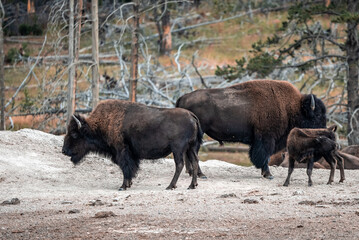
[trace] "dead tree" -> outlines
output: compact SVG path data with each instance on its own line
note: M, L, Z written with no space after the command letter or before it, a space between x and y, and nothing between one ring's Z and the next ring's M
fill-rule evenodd
M160 47L159 51L161 55L165 54L169 55L172 49L172 39L170 21L170 11L166 0L160 0L159 3L161 9L161 13L159 16L157 9L158 8L154 8L154 15L157 29L159 37L159 47Z
M74 112L75 104L75 88L74 84L75 78L75 74L74 53L74 0L70 0L69 3L70 12L69 21L69 49L68 47L69 55L69 60L68 62L69 66L68 83L67 104L67 125L68 125Z
M138 75L138 58L139 38L139 7L140 3L139 0L135 0L134 2L133 9L134 13L133 20L132 39L131 52L131 69L130 90L129 97L131 102L136 102L136 94Z
M2 1L0 0L0 6L1 10L0 15L1 13L0 20L0 95L1 101L0 99L1 115L0 126L0 130L5 130L5 95L4 97L5 92L4 73L4 43L3 28L2 26L3 20L5 13L3 8Z
M92 108L94 109L97 105L99 101L99 33L98 28L99 30L98 17L98 1L94 0L92 0L91 6L92 18L92 58L93 62L92 71Z

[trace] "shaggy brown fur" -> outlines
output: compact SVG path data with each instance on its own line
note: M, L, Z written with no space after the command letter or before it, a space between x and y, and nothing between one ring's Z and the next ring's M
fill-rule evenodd
M90 152L96 152L111 157L112 161L120 167L124 176L124 180L120 189L124 190L132 185L132 178L136 176L139 166L140 159L156 159L165 157L172 152L176 165L176 172L170 184L167 189L172 189L176 187L176 183L183 168L183 158L186 157L192 166L193 172L192 182L189 188L194 189L197 184L197 178L198 160L197 151L202 141L202 132L200 128L199 121L193 113L184 109L170 109L149 107L142 104L118 100L108 100L100 103L87 119L77 115L71 120L68 127L68 131L64 140L63 153L68 156L71 156L71 160L74 164L78 164L82 160L84 156Z
M337 159L339 165L341 177L340 182L343 182L345 180L344 173L343 159L339 155L337 151L338 149L338 144L336 143L335 132L337 127L335 125L325 129L302 129L296 128L292 129L288 136L287 145L289 160L288 176L283 186L288 186L290 181L290 177L293 171L295 162L304 163L302 162L307 162L308 185L311 186L312 184L311 176L314 162L316 162L322 157L329 163L331 170L329 179L328 184L332 184L334 177L334 173L337 162Z
M269 80L254 80L219 89L202 89L186 94L177 100L176 106L190 110L199 118L201 125L203 131L212 138L220 142L224 141L233 142L242 142L251 146L249 154L252 162L257 168L261 168L263 177L272 178L268 166L269 157L275 152L285 147L288 134L293 127L310 128L318 128L325 127L326 121L326 109L323 103L313 95L305 95L300 93L298 89L291 84L285 81ZM316 108L312 109L311 104L312 98Z

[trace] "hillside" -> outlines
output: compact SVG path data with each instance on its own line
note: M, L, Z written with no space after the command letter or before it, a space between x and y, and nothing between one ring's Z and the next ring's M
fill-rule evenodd
M335 183L330 186L326 185L330 171L315 169L313 173L314 187L307 187L307 177L304 169L295 169L290 187L282 187L288 170L280 167L271 168L275 178L271 180L260 178L260 171L252 167L242 167L215 160L210 160L199 163L209 179L199 181L198 189L186 190L191 180L183 171L178 182L178 188L171 191L165 190L173 175L175 167L172 159L163 159L155 161L142 161L140 172L129 190L120 192L116 191L123 179L119 169L107 159L93 155L88 156L79 166L74 167L68 158L61 154L63 137L28 129L24 129L16 132L6 131L0 132L0 239L206 239L210 238L227 239L359 239L359 211L358 170L346 171L346 180L344 184L339 184L339 171L336 172Z

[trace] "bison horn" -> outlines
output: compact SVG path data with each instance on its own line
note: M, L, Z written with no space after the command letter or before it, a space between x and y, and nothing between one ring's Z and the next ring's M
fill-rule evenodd
M314 112L315 108L315 100L313 94L311 94L311 108Z
M77 116L73 115L72 116L76 122L78 126L78 130L79 129L83 126L82 125L79 119L75 117Z

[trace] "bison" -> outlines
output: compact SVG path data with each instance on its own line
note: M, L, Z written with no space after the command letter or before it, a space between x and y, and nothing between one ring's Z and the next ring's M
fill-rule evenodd
M176 107L184 108L193 112L199 119L203 132L220 143L224 141L231 142L241 142L250 145L249 155L252 162L257 168L261 168L262 174L265 178L273 178L268 166L269 159L272 154L284 148L286 144L287 137L291 129L295 127L306 128L324 128L326 125L326 109L322 101L314 95L301 94L298 89L288 82L276 80L254 80L237 84L226 88L214 89L201 89L184 95L177 100ZM199 167L198 174L201 176L202 172Z
M191 112L184 109L170 109L151 107L146 106L142 104L119 100L107 100L100 103L90 115L87 119L79 115L74 116L69 123L62 150L64 154L71 157L71 161L76 165L90 152L94 152L111 157L112 162L116 164L121 168L124 178L120 190L125 190L132 186L132 178L136 176L141 159L156 159L164 157L173 152L176 169L173 179L167 189L172 189L176 188L176 183L184 165L183 157L186 156L193 167L193 173L197 173L198 165L198 161L197 150L202 142L202 132L197 117ZM189 188L194 189L197 185L197 174L193 174L191 183Z
M311 176L314 162L316 162L323 157L329 164L331 169L330 175L329 179L328 184L332 184L334 177L334 172L336 167L337 161L340 169L340 182L345 181L343 161L342 157L338 153L338 144L336 143L335 132L337 127L334 125L330 127L324 129L304 129L296 128L292 129L288 137L287 144L287 148L289 159L288 175L284 184L284 186L288 186L290 182L290 177L293 171L294 167L295 161L302 163L307 161L308 186L312 186L312 181Z

